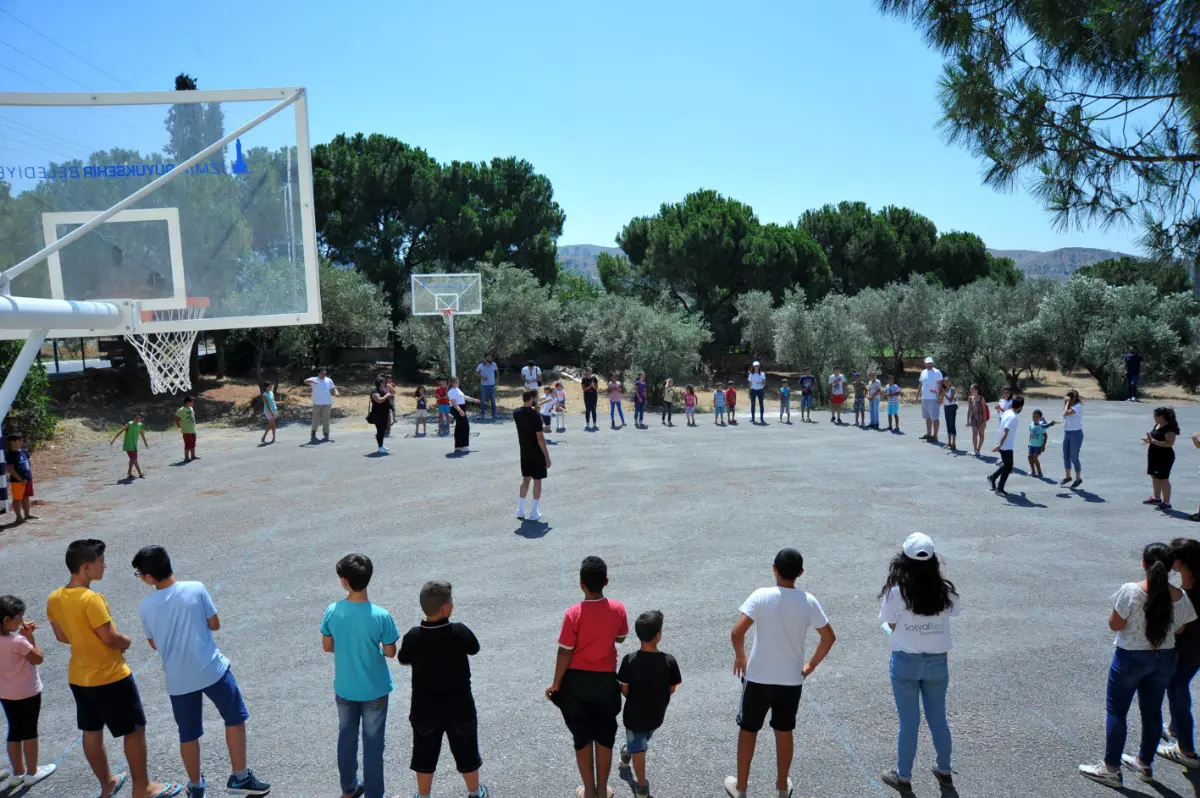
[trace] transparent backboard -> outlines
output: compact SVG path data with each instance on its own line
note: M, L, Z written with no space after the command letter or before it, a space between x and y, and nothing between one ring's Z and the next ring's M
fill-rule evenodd
M80 300L131 299L140 302L143 333L223 329L319 323L321 318L306 100L302 89L268 89L95 95L0 93L0 271L19 263L290 97L295 101L47 259L12 281L12 296ZM207 311L201 319L170 311L187 308L189 299L208 299ZM81 331L51 331L51 337L81 337ZM20 330L0 330L0 337L24 337Z
M454 273L450 274L414 274L411 278L411 315L437 315L450 310L459 315L474 315L482 313L482 282L480 273Z

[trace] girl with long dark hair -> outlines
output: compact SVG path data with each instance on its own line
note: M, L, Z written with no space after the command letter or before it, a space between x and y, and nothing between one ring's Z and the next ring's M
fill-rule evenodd
M1173 408L1159 407L1154 410L1154 427L1142 440L1143 445L1147 446L1147 473L1152 479L1152 495L1144 503L1165 511L1171 511L1171 492L1170 475L1175 459L1174 443L1180 431Z
M1200 768L1200 759L1195 752L1193 716L1191 710L1190 682L1200 668L1200 622L1186 624L1175 636L1177 657L1175 668L1167 687L1167 696L1170 713L1170 722L1167 730L1170 740L1159 745L1157 755L1192 769ZM1170 544L1175 570L1181 575L1181 588L1195 607L1200 598L1200 542L1194 539L1176 538Z
M967 425L972 431L972 448L975 457L979 457L985 440L988 411L985 399L982 394L980 386L976 383L971 385L967 399Z
M887 578L880 593L882 601L880 617L890 630L891 642L890 676L899 719L896 769L881 775L883 782L904 793L911 790L912 772L923 703L936 754L936 764L933 774L943 789L952 789L951 760L951 736L946 717L946 697L948 685L948 653L951 648L950 618L961 613L961 602L954 584L943 577L932 539L918 531L904 541L903 550L892 559Z
M1116 632L1115 649L1108 677L1106 700L1107 714L1105 756L1097 765L1079 765L1079 772L1084 777L1112 787L1123 786L1121 764L1127 766L1144 782L1153 782L1152 764L1162 729L1162 702L1176 665L1175 632L1197 617L1192 603L1183 591L1169 584L1168 575L1176 560L1171 548L1163 543L1152 543L1144 548L1142 560L1145 576L1142 581L1125 583L1112 597L1113 607L1109 619L1109 628ZM1137 756L1123 753L1127 735L1127 715L1135 694L1138 699L1142 728L1140 748Z
M1064 398L1063 422L1064 437L1062 447L1064 462L1065 476L1059 485L1066 485L1070 483L1072 488L1077 488L1082 482L1082 474L1080 458L1080 452L1083 440L1083 402L1077 390L1069 390ZM1075 471L1075 478L1072 483L1072 466Z

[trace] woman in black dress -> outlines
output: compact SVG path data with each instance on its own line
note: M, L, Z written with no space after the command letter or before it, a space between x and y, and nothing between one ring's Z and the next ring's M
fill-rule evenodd
M1147 446L1147 474L1151 477L1153 494L1144 503L1165 511L1171 510L1171 487L1169 479L1175 457L1173 446L1180 431L1173 408L1159 407L1154 410L1155 427L1142 439L1142 444Z

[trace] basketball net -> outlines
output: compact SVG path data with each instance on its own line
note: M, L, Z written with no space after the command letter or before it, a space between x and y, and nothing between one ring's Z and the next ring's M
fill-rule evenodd
M126 334L124 338L135 347L147 369L153 394L186 392L191 389L190 372L190 356L198 330L158 333L144 333ZM188 305L184 308L150 311L142 311L143 321L189 321L204 317L208 308L208 300L188 299Z

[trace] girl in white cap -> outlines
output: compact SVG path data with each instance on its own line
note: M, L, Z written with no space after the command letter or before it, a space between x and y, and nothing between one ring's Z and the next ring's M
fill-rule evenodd
M899 718L897 767L881 775L882 782L902 792L910 792L920 719L920 708L922 701L937 757L933 774L943 790L953 789L951 766L951 736L946 717L946 698L948 683L948 653L951 648L950 618L960 614L961 602L954 584L943 577L931 537L919 532L908 536L901 552L894 557L880 595L882 602L880 616L891 636L890 676Z

